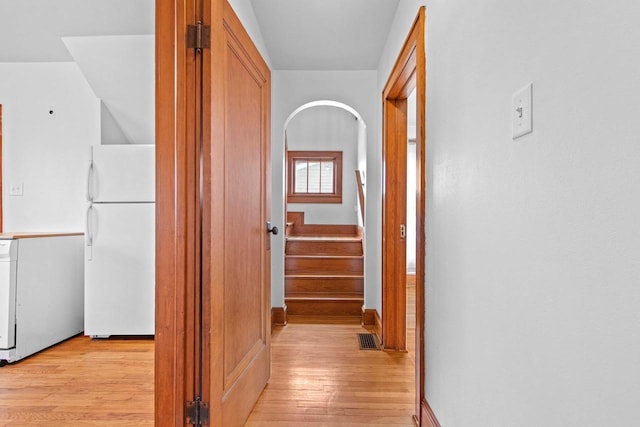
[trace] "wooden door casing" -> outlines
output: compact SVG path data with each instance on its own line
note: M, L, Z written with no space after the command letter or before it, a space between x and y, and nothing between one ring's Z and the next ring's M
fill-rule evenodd
M415 420L417 425L421 425L422 414L427 406L424 397L424 368L425 271L425 260L426 242L425 238L426 178L425 170L426 160L425 108L426 102L425 8L423 5L418 13L383 90L383 234L382 285L382 336L385 349L406 350L406 251L404 242L399 238L399 224L406 224L406 215L416 215L416 335L415 351L416 369L415 385L416 389ZM406 212L406 157L407 135L407 99L414 88L416 91L416 212Z
M195 22L196 0L156 0L156 267L155 388L155 423L157 427L186 425L185 404L194 397L196 386L196 341L198 322L194 308L196 304L197 282L196 249L199 245L196 226L199 222L197 204L199 193L197 161L199 150L198 115L196 89L199 83L196 75L202 59L186 46L187 25Z
M384 171L383 212L383 243L382 247L383 259L382 269L383 277L382 337L384 348L388 350L406 351L406 237L401 235L401 226L406 226L406 173L407 151L407 105L406 98L392 99L386 98L384 104L384 118L385 140L383 147Z

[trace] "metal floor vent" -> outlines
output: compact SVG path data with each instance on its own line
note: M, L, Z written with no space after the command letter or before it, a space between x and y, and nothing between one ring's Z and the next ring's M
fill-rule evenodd
M358 341L360 350L380 350L380 347L374 334L368 333L358 333Z

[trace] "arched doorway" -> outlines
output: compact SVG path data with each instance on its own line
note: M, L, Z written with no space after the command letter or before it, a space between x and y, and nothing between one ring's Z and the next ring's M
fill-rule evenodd
M281 292L285 302L282 312L274 312L275 323L285 323L287 315L330 316L335 322L336 316L361 318L364 301L364 215L367 156L366 124L359 112L347 104L330 100L320 100L301 105L289 115L283 126L284 154L284 195L283 206L285 230L285 251L284 287Z

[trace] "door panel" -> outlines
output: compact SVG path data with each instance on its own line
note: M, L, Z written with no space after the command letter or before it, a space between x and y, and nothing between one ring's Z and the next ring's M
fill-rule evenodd
M225 312L232 314L225 324L225 335L234 337L225 350L225 388L236 380L243 368L261 350L265 340L262 307L262 286L254 286L263 282L262 260L264 228L260 222L263 218L261 178L261 120L260 115L261 87L230 46L226 56L228 61L226 126L228 139L235 142L227 147L225 160L226 166L225 241ZM238 230L247 230L242 235L238 235Z
M157 152L156 165L158 255L157 259L156 388L156 426L172 426L186 424L197 416L197 401L208 406L209 426L230 427L243 425L270 375L270 234L266 231L270 202L270 142L270 71L226 0L157 0L156 102ZM197 35L207 33L206 28L193 32L197 20L210 30L210 43L203 42L203 48L187 47L187 40L196 41Z
M211 98L211 128L206 132L211 132L211 217L211 223L208 236L211 253L210 267L211 287L210 307L205 307L205 316L211 318L211 381L210 385L211 407L211 425L229 427L243 425L268 380L270 373L270 235L266 229L270 204L269 191L269 170L270 72L227 1L213 0L212 5L212 16L217 5L221 8L223 19L212 19L211 75L204 74L204 82L210 82Z

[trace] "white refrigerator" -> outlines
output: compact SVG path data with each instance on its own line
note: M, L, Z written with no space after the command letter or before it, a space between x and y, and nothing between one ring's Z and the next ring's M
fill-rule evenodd
M155 145L102 145L92 147L91 160L88 170L87 185L87 200L85 244L85 335L97 338L104 338L114 335L154 335L155 283Z

